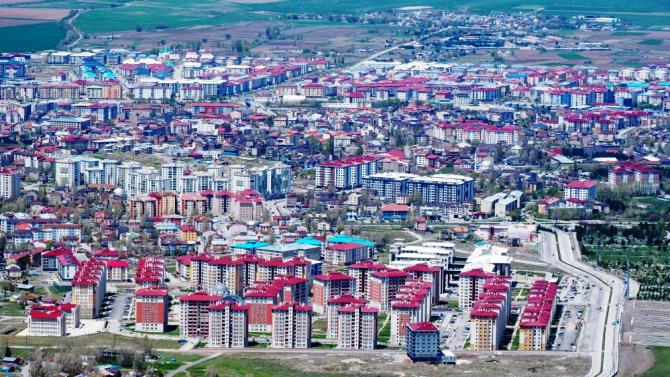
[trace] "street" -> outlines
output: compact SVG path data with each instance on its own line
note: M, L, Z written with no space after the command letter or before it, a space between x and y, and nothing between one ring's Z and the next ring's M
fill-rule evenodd
M576 242L571 234L557 229L553 229L554 233L542 231L542 256L544 260L572 275L585 279L591 283L592 289L598 289L597 294L591 294L587 317L582 330L583 338L579 349L591 351L592 363L591 368L587 376L614 376L618 370L618 360L621 311L623 307L624 295L624 288L622 280L603 271L598 271L577 259L575 255L578 253Z

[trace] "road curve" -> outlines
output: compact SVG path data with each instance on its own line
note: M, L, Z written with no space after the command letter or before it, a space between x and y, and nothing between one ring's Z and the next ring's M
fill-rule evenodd
M624 300L624 284L621 279L604 271L596 269L580 260L579 246L573 233L569 233L558 229L551 228L551 232L547 231L541 231L542 243L542 256L548 262L573 275L583 277L602 291L597 298L597 304L601 309L591 307L590 310L597 310L597 323L586 322L583 334L594 330L595 334L591 356L593 361L587 377L607 377L616 375L618 371L618 361L621 313Z

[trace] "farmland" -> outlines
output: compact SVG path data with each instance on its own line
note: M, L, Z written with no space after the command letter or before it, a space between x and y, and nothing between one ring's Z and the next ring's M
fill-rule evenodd
M56 46L58 41L64 37L65 31L56 30L57 25L53 22L66 16L69 9L81 9L82 13L73 24L83 32L88 34L159 30L208 26L234 25L252 21L275 21L282 16L298 13L305 14L358 13L377 10L415 6L428 6L436 8L477 13L534 11L548 14L569 16L581 14L617 17L636 24L643 29L660 29L669 25L670 3L645 0L635 2L595 0L587 6L580 5L573 0L563 0L555 1L539 0L529 3L518 0L477 0L465 3L454 0L392 0L381 2L370 0L338 0L326 2L319 0L204 0L200 2L185 2L174 0L148 0L140 2L121 0L108 0L104 2L92 2L81 0L62 0L50 1L28 0L0 0L1 13L0 26L5 37L0 43L0 50L37 50ZM18 25L24 21L37 23L33 25Z

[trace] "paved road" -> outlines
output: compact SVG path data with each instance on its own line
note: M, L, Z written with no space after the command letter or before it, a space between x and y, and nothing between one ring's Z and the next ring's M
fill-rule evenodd
M549 262L559 268L573 275L587 279L598 290L599 294L592 293L588 319L585 323L583 331L585 339L589 339L589 334L593 335L593 343L587 348L591 348L592 366L587 376L614 376L618 370L618 346L620 330L620 321L624 298L624 288L622 280L604 271L597 270L578 259L578 246L573 234L556 229L554 234L542 231L542 256Z

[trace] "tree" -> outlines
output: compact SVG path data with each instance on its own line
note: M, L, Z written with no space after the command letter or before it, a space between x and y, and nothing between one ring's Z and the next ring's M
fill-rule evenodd
M11 357L11 350L8 344L8 340L6 339L4 339L1 347L2 351L2 353L4 356L5 357Z

